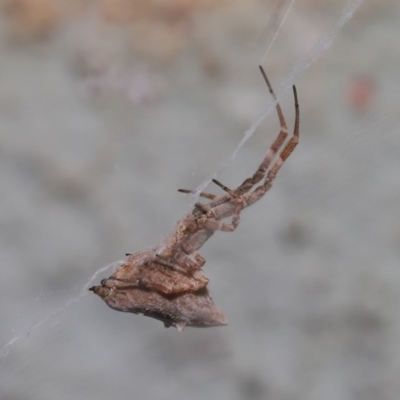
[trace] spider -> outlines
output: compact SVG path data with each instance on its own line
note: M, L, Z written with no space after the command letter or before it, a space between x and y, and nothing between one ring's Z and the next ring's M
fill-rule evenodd
M147 316L163 321L166 327L175 326L180 332L187 326L198 327L225 326L228 322L224 314L219 310L209 295L207 287L209 281L202 269L206 261L198 251L216 231L232 232L239 226L241 211L261 199L272 186L279 170L299 142L299 107L296 89L293 85L295 108L295 120L293 134L287 142L288 129L279 103L271 85L261 65L260 68L261 73L276 104L276 109L280 123L280 131L253 176L244 180L239 186L230 189L215 179L211 180L226 193L219 196L203 192L198 195L211 201L207 203L196 203L192 211L178 222L174 231L163 241L157 247L133 254L127 254L128 258L108 279L103 279L100 286L95 286L89 289L101 297L113 309ZM181 193L194 194L193 190L179 189ZM231 216L230 222L223 221Z

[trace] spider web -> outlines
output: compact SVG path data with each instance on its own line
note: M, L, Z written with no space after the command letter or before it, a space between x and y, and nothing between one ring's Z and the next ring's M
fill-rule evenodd
M294 64L290 72L275 89L278 100L280 100L291 88L294 82L330 48L333 43L336 36L345 24L351 19L358 7L362 4L362 0L347 0L344 5L339 18L331 30L317 41L310 52L303 57L299 58ZM94 283L99 274L108 270L112 270L119 266L121 262L115 262L98 270L88 281L77 295L65 302L63 306L47 315L36 322L17 331L9 341L2 346L0 354L0 359L5 359L16 343L26 338L40 327L62 316L65 311L81 301L88 293L87 289ZM197 193L203 191L208 184L225 168L232 163L241 149L252 136L261 123L275 110L275 103L271 102L254 121L248 129L244 132L243 137L229 158L223 161L219 169L200 185L197 189ZM296 1L292 0L287 8L279 25L276 29L273 37L262 59L262 63L269 53L275 42L295 2Z
M275 89L278 101L290 90L294 82L312 65L330 48L333 43L336 36L340 30L352 17L357 8L362 4L362 0L348 0L343 7L340 17L330 32L320 38L309 53L295 62L291 71ZM78 295L68 301L59 309L49 314L38 322L23 329L6 343L2 348L0 352L0 358L7 356L11 346L20 340L29 336L35 330L53 318L59 315L72 305L78 302L88 294L88 289L96 279L99 274L108 270L114 270L124 261L119 261L113 263L98 270L89 280ZM222 162L221 167L206 180L199 185L196 190L197 194L195 197L209 185L213 178L216 178L221 171L233 162L240 150L251 137L260 125L275 109L275 103L271 102L263 111L260 115L244 133L243 137L230 157L226 160ZM262 59L262 63L265 60L275 41L295 1L292 0L287 9Z

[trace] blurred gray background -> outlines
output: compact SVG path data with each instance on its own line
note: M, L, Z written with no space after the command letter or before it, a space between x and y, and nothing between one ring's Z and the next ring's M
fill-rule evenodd
M152 319L115 312L91 293L74 302L96 271L130 253L156 245L191 207L193 199L178 193L176 188L194 188L212 175L233 153L245 132L271 100L257 68L289 5L289 1L235 0L216 1L98 0L1 0L0 37L0 235L0 347L17 338L0 360L0 400L166 399L371 400L399 399L400 386L400 131L400 3L395 0L365 0L350 22L341 29L332 46L296 80L301 109L301 143L283 167L271 192L243 214L241 224L235 233L217 233L202 250L213 299L229 318L229 326L204 330L187 328L182 334ZM296 0L263 64L275 88L336 23L346 2ZM217 178L231 187L253 173L280 127L273 112ZM294 123L293 95L287 92L281 102L289 127ZM111 273L109 269L95 278L95 284ZM218 192L212 185L206 190Z

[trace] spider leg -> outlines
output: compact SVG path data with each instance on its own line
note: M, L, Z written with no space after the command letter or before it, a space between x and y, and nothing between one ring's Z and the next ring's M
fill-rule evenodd
M155 258L154 262L157 264L173 269L179 269L177 266L176 262L175 262L169 258L157 253L155 253L156 258Z
M198 253L192 254L181 246L181 251L176 251L172 258L156 253L156 258L155 262L159 264L180 272L185 273L191 272L196 270L200 268L204 265L206 260ZM190 257L193 256L194 260Z
M165 293L171 292L171 289L165 285L152 282L148 282L148 280L144 280L141 278L137 278L134 280L130 279L126 279L116 278L112 276L107 279L103 279L101 282L101 286L109 287L111 282L111 287L116 287L120 290L127 289L131 289L141 287L145 287L148 289L153 289Z
M265 194L272 186L278 172L286 160L290 155L293 151L297 145L299 141L299 107L297 93L295 86L293 86L293 89L295 101L295 123L294 128L293 135L284 147L280 154L278 158L268 172L263 184L259 186L253 191L245 195L246 199L246 206L253 204Z
M223 190L228 193L231 197L235 199L239 198L239 194L236 193L236 191L232 190L224 185L222 183L215 179L212 179L212 182L216 184L218 186Z
M288 135L288 131L286 123L283 114L282 110L278 101L275 93L272 87L262 66L258 66L268 87L270 93L276 103L276 109L280 123L280 131L278 135L267 152L263 160L257 170L252 177L246 179L235 191L240 194L248 192L252 187L263 179L273 159L285 141Z
M197 268L202 268L204 265L206 261L204 257L199 253L197 252L193 246L189 243L185 243L185 245L181 247L185 255L193 257L196 261L197 265Z
M212 208L207 204L198 202L196 202L194 206L195 208L199 210L203 213L205 214L209 213Z
M204 228L213 231L218 231L231 232L236 229L240 222L240 213L247 205L243 198L239 196L238 201L234 201L233 205L230 202L229 207L233 208L233 211L230 210L229 214L232 215L231 223L226 223L217 218L207 218L203 223ZM215 212L212 209L213 215L218 213L218 208L225 207L229 204L225 203L225 204L215 207L217 208L217 212Z
M236 193L236 191L229 188L224 185L217 180L212 178L212 182L221 188L226 192L227 192L229 196L224 195L220 196L213 195L202 193L210 197L207 197L214 200L208 204L197 202L194 206L204 213L209 215L215 207L224 203L230 200L230 198L235 198L235 199L239 198L239 194ZM205 197L207 196L202 196Z
M201 197L203 197L211 200L215 200L217 197L218 196L211 194L202 192L198 194ZM192 190L182 189L178 189L178 193L179 192L187 194L196 194L197 192Z

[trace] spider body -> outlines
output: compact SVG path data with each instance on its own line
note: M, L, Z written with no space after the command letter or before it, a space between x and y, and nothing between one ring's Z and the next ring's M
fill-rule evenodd
M126 262L122 265L107 279L102 280L101 286L95 286L89 289L97 294L113 309L145 315L163 321L166 327L174 326L181 332L185 326L204 327L227 325L227 319L212 301L207 288L208 280L202 270L206 260L197 252L216 231L231 232L239 225L241 211L258 201L272 186L278 172L299 141L299 108L296 90L293 85L296 115L293 134L286 143L288 132L281 108L274 92L261 65L260 69L268 88L276 103L276 108L280 123L280 131L253 176L246 179L234 189L230 189L216 180L212 181L226 193L219 196L207 193L200 193L201 197L209 199L209 203L196 203L192 211L179 221L175 229L170 236L154 249L143 251L129 256ZM193 193L193 191L180 189L184 193ZM231 222L223 222L227 218L231 218Z

